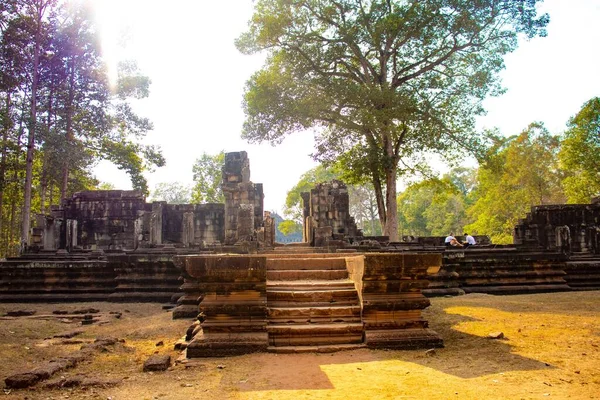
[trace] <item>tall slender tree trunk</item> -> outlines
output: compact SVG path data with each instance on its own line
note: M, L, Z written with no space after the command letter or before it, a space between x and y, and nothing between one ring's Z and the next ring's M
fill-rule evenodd
M11 93L7 91L6 98L6 117L5 122L3 127L2 138L2 146L0 158L0 236L3 229L4 223L4 198L6 183L6 160L7 154L8 134L10 130L10 125L11 97Z
M39 75L38 66L39 68L40 48L42 24L42 19L46 5L46 0L39 0L36 3L36 27L34 48L33 61L33 69L31 95L31 106L26 158L26 172L24 188L24 197L20 251L23 253L26 249L29 243L29 233L31 217L31 201L33 174L33 163L35 148L35 134L37 118L37 94Z
M67 146L72 142L74 137L72 124L73 112L74 91L75 77L75 60L71 58L69 72L69 88L66 112L66 142ZM66 199L68 194L68 182L70 163L68 153L63 162L61 193L61 200Z

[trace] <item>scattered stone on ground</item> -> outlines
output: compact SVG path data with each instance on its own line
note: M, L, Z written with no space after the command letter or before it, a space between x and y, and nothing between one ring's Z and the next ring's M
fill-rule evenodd
M99 309L91 308L83 308L85 309L81 309L73 311L72 314L96 314L100 312L100 310Z
M62 377L58 379L47 382L44 386L49 389L58 388L63 388L80 387L84 388L93 387L100 387L104 388L109 387L113 387L119 384L122 381L119 379L107 379L90 378L84 375L75 375L70 377Z
M26 388L34 385L41 381L49 378L58 372L66 369L75 367L78 363L91 357L94 352L107 351L106 346L113 345L120 341L113 338L99 338L93 343L83 345L80 350L71 355L53 359L43 365L37 367L30 371L14 374L5 379L5 384L8 389L17 388Z
M174 343L174 350L181 351L186 349L188 344L187 340L186 342L186 338L185 336L176 341L178 342Z
M493 339L504 339L505 337L503 333L504 332L493 332L488 334L488 338Z
M429 350L425 351L425 355L428 356L434 356L438 353L436 353L436 349L432 348L433 349L427 349Z
M148 359L144 362L143 369L144 372L155 371L164 371L168 369L171 363L171 359L170 355L162 355L154 354Z
M29 316L36 314L36 311L34 310L15 310L11 311L7 311L6 316L14 317Z
M54 335L53 338L62 338L69 339L79 335L83 333L85 331L81 330L75 330L60 334L58 334Z

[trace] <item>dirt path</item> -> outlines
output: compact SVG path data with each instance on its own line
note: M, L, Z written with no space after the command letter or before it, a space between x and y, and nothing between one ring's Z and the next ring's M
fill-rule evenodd
M429 354L424 351L376 351L364 349L330 354L287 355L257 354L236 357L197 360L187 365L177 364L165 372L142 373L143 362L153 353L170 354L174 360L179 354L172 349L175 341L184 334L190 321L173 321L169 312L163 311L159 305L98 303L37 305L27 304L0 304L0 316L11 310L36 310L31 317L3 317L0 321L0 375L2 382L10 374L34 368L54 358L77 352L81 345L99 337L111 336L125 339L125 343L106 348L73 368L61 372L31 389L4 390L4 399L231 399L511 399L592 399L600 397L600 291L512 296L470 295L461 297L432 299L432 306L424 313L431 327L444 337L446 347ZM47 383L75 376L117 381L116 386L104 387L98 384L86 387L46 388ZM94 324L81 326L81 318L73 318L71 312L93 307L100 311ZM44 339L75 330L84 330L72 338ZM486 336L493 332L503 332L505 338L497 341ZM69 311L67 316L55 316L52 311Z

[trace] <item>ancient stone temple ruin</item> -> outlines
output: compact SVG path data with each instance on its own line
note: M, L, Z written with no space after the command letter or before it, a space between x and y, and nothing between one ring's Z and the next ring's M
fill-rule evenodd
M545 205L532 207L531 211L524 219L520 220L514 230L514 244L523 246L567 253L586 254L600 254L600 198L594 198L591 204L577 204Z
M360 347L383 348L442 347L442 339L429 328L421 313L430 304L427 296L478 293L501 294L600 289L600 203L535 207L515 228L514 245L497 246L478 236L478 245L467 249L446 249L441 238L405 238L400 242L389 242L386 237L365 238L350 214L348 188L340 181L321 183L303 195L303 243L276 244L274 219L263 209L263 185L250 182L249 161L246 152L226 153L222 186L225 204L186 204L148 203L138 191L83 191L51 209L51 214L39 216L32 231L31 246L27 254L0 262L0 301L150 301L174 303L173 317L196 319L179 346L186 347L188 357L217 356L267 350L276 352L331 351Z
M246 152L226 153L222 187L225 197L225 204L168 204L163 201L147 203L142 193L135 191L112 190L104 191L86 191L76 193L59 207L53 207L50 215L37 216L37 225L33 230L31 251L49 251L64 250L70 253L89 250L114 251L160 248L166 245L187 248L208 248L220 245L234 245L240 242L256 242L263 228L263 196L262 184L255 184L250 181L249 161Z

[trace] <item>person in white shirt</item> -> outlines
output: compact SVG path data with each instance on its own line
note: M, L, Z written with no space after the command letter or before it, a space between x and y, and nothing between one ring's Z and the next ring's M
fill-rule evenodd
M464 233L465 239L464 243L463 241L463 246L466 248L470 246L472 246L476 244L476 242L473 236L469 235L468 233Z
M456 239L453 235L452 231L450 234L450 235L445 238L445 246L448 247L463 247L463 245L458 241Z

